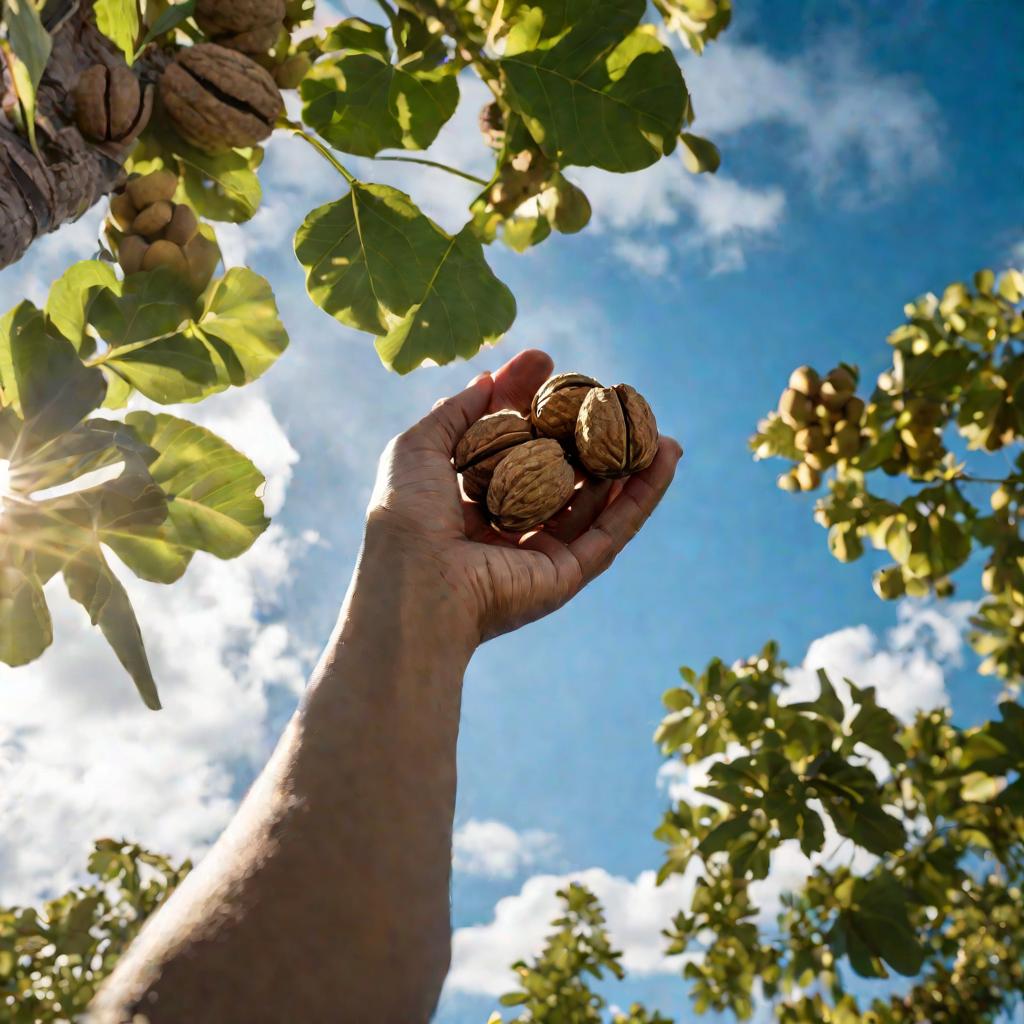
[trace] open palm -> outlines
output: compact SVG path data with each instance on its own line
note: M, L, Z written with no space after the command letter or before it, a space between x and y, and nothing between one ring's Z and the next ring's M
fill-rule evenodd
M382 530L437 568L438 584L452 589L481 640L507 632L557 609L608 567L653 511L671 482L682 449L673 439L662 436L655 461L623 484L585 479L577 489L570 506L539 530L522 536L498 532L486 519L485 510L463 498L451 460L455 446L468 427L485 414L507 408L527 413L534 393L553 370L552 359L540 350L525 350L493 374L481 374L464 391L437 404L430 414L392 441L382 457L369 513L369 528Z

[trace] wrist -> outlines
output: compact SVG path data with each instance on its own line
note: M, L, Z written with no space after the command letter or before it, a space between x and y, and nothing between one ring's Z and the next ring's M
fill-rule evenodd
M478 622L465 601L465 595L446 571L445 563L415 534L389 523L371 520L367 525L357 564L342 609L332 647L348 649L416 674L462 675L480 639Z

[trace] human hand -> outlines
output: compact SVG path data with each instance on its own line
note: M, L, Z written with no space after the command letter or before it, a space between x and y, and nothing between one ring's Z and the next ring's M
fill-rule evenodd
M367 520L367 547L375 558L398 558L404 570L415 565L417 585L438 586L437 596L454 597L460 624L472 644L518 628L559 608L607 568L648 519L669 486L682 451L675 439L662 437L652 466L622 482L586 480L577 489L569 507L539 530L521 536L497 531L488 521L481 506L463 499L451 460L456 444L471 424L485 414L507 408L527 414L534 394L554 368L550 357L539 350L524 350L493 374L480 374L464 391L437 404L431 413L392 441L382 455ZM422 599L428 608L433 595L424 592ZM373 564L363 564L360 572L373 572Z

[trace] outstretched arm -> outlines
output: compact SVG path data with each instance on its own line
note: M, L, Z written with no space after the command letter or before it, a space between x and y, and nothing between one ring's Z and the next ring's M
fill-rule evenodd
M544 531L523 539L497 534L474 506L462 501L450 459L456 442L475 419L500 407L524 409L552 366L545 354L528 350L491 376L484 374L392 442L382 458L358 563L337 626L301 704L269 762L216 846L139 936L102 992L93 1011L96 1024L123 1024L140 1015L151 1024L276 1024L290 1020L419 1024L432 1015L450 961L449 883L461 685L467 663L478 643L555 610L605 569L645 521L670 483L681 449L664 438L653 465L620 488L585 483L569 509Z

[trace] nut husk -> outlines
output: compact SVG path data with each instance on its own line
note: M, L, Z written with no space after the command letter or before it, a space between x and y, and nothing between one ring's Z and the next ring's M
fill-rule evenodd
M82 134L93 141L125 144L133 140L144 128L150 113L152 102L152 90L142 87L130 69L122 65L108 66L95 63L80 74L73 91L76 122Z
M178 185L178 178L172 171L161 169L141 176L130 179L125 187L126 193L135 207L139 211L160 200L172 200Z
M283 111L283 102L273 78L267 70L245 55L216 44L204 43L182 49L160 78L161 97L168 115L179 132L189 141L209 152L254 145L269 136L278 117Z
M525 532L547 521L568 503L574 491L575 475L559 442L543 437L520 444L507 453L494 471L487 493L487 507L498 528L511 532Z
M203 32L215 39L219 36L243 33L258 27L283 22L286 14L285 0L197 0L195 18Z
M493 474L498 465L513 448L533 438L533 434L529 421L516 411L500 411L481 418L468 429L457 445L454 458L456 470L463 476L463 486L467 496L474 501L484 501Z
M582 464L592 475L605 478L617 478L641 471L653 462L658 446L658 428L653 412L644 398L629 385L619 384L612 388L592 387L581 405L576 426L576 444Z
M600 383L592 377L577 373L562 373L549 378L536 393L532 402L530 418L539 435L552 438L571 447L574 443L577 419L582 403L591 389L601 387Z

